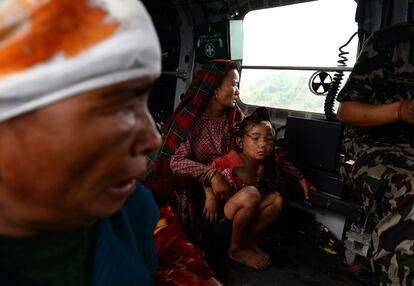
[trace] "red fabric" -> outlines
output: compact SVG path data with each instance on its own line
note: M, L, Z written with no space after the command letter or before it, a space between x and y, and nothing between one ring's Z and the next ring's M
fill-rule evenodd
M189 242L186 237L182 226L178 221L176 216L170 207L163 207L161 210L161 219L166 219L167 226L158 231L155 236L158 261L158 268L156 282L157 285L208 285L207 280L215 275L207 265L203 258L204 253Z
M240 156L241 155L234 150L231 150L225 155L214 159L209 165L213 168L217 170L220 174L224 176L226 180L233 188L234 192L240 190L244 185L240 178L233 172L234 168L239 168L246 167ZM259 164L254 177L253 175L253 182L250 182L250 185L256 185L262 179L263 175L263 165Z
M158 271L155 285L160 286L211 286L207 281L202 279L196 275L191 272L184 270L177 271L175 270L162 270Z

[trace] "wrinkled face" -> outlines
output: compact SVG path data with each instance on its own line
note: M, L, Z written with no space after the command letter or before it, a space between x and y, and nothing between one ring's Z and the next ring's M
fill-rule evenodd
M240 148L242 149L242 153L248 157L249 159L258 161L266 159L271 153L273 149L274 135L271 123L267 121L260 122L262 123L252 125L248 125L246 134L243 137L238 139L238 143Z
M227 74L223 80L221 86L216 89L215 93L216 99L219 104L225 108L233 108L236 104L239 97L239 74L237 70L231 69Z
M7 219L23 228L39 230L56 230L76 227L94 222L98 219L115 213L135 190L137 180L143 179L147 168L146 155L160 147L161 141L147 107L147 100L154 80L148 77L144 77L137 80L75 96L1 124L0 125L0 212L4 217L2 209L7 211Z

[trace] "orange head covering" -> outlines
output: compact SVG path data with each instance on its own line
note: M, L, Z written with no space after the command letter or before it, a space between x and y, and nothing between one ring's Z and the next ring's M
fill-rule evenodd
M12 0L4 1L0 0L0 121L5 120L79 93L125 81L146 75L157 77L161 69L161 57L159 42L150 18L142 3L136 0Z

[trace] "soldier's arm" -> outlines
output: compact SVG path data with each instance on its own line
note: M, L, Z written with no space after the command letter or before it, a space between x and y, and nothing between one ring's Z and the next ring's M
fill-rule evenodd
M413 102L407 101L396 102L385 104L370 104L353 101L348 101L346 102L341 102L338 109L337 116L338 120L344 123L362 127L373 127L402 120L410 122L411 119L414 124L413 116L408 116L408 110L409 106L414 107ZM411 110L414 110L412 107Z

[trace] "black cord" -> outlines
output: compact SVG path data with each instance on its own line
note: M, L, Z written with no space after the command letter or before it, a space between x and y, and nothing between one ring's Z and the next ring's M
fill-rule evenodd
M344 75L343 71L337 71L334 75L333 79L329 87L328 92L325 99L324 108L325 116L328 121L337 121L336 115L334 111L334 106L336 97L341 83ZM339 48L340 53L339 54L338 67L345 67L348 60L349 59L345 56L350 53L343 50L352 40L359 32L355 32L349 39L346 43Z

